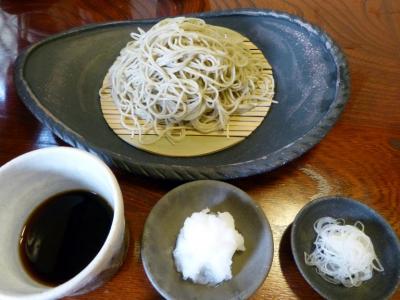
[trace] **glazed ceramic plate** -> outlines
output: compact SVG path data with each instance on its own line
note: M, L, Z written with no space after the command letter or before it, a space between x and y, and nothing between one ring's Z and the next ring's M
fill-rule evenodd
M348 198L338 197L325 197L310 202L297 215L292 225L291 238L291 247L295 261L299 270L308 283L321 295L326 299L349 300L357 299L370 300L374 300L389 299L396 289L400 281L400 244L395 232L383 217L367 206L357 201ZM374 271L373 277L369 280L364 282L360 287L346 288L344 286L331 284L326 281L316 273L315 267L307 266L304 261L304 252L311 253L316 236L313 226L314 222L318 219L326 216L345 219L346 224L352 224L357 221L361 221L364 225L364 232L371 238L376 254L384 268L384 272L378 272Z
M194 16L205 19L208 23L233 29L247 37L261 50L272 66L276 85L275 98L279 103L273 106L262 124L244 141L226 150L209 155L187 158L166 157L139 150L123 141L109 128L102 114L98 93L108 69L120 51L130 39L129 33L140 27L146 30L159 20L128 21L92 25L75 29L49 38L30 47L18 57L15 67L15 80L18 93L25 104L40 121L48 126L58 136L68 143L95 153L108 162L137 174L161 178L188 180L209 178L224 179L241 177L268 171L278 167L300 156L320 141L334 124L343 108L348 97L349 87L348 69L342 53L330 38L319 29L295 17L286 14L260 10L240 10L199 14Z
M164 298L168 299L205 300L220 299L245 299L255 292L258 287L263 283L269 271L273 256L273 241L270 226L261 208L243 191L227 183L209 180L201 180L182 185L169 192L154 206L146 221L142 241L142 260L147 275L153 285ZM172 254L178 234L186 219L194 212L198 212L208 207L213 212L230 212L235 221L235 228L243 235L246 249L244 252L236 252L233 257L232 272L233 278L216 286L199 285L187 280L183 280L181 274L176 271Z

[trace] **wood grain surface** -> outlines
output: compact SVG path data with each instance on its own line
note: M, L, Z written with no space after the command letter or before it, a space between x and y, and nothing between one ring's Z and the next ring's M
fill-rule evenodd
M324 29L342 48L348 59L352 81L352 89L350 100L337 124L322 142L299 159L273 172L230 182L248 193L261 205L270 221L274 236L275 252L272 268L264 283L251 299L320 299L297 270L291 255L288 228L298 211L310 200L320 196L338 194L355 198L372 207L385 217L399 235L400 231L400 37L400 2L396 0L334 0L330 1L308 0L141 0L121 1L99 0L17 0L0 0L0 165L25 152L39 148L65 144L39 123L24 106L16 94L13 79L13 61L24 47L49 35L84 24L117 20L136 19L178 15L183 13L251 7L273 9L295 14ZM119 273L104 286L89 294L69 299L136 299L140 300L161 299L145 276L140 259L140 239L146 217L156 202L167 192L180 183L136 177L123 171L114 169L122 189L132 240L127 259ZM400 300L400 290L392 298Z

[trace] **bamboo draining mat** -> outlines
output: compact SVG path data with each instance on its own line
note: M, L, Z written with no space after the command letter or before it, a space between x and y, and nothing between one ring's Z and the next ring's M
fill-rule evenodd
M105 119L110 128L123 140L137 148L153 153L166 156L183 157L199 156L217 152L232 146L242 141L247 137L260 125L270 108L274 94L274 82L272 68L260 50L249 40L245 40L243 44L251 50L252 55L259 56L261 55L265 62L264 71L265 78L269 81L270 95L269 101L262 105L253 108L252 110L240 115L231 115L229 123L229 128L205 134L194 130L186 130L186 135L184 139L174 144L163 138L152 144L140 144L137 136L132 136L129 130L123 128L120 122L120 114L112 99L110 94L103 94L100 98L101 108ZM143 136L144 141L147 138L152 139L156 135L151 133ZM108 76L106 76L103 85L107 84Z

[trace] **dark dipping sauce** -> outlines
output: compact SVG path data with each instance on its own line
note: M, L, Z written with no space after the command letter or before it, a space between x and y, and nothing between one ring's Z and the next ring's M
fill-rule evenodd
M86 267L98 253L103 245L109 233L113 218L113 210L103 198L92 192L81 190L76 190L58 194L44 201L31 213L22 230L19 248L20 257L25 270L36 281L49 286L54 286L64 283L76 275Z

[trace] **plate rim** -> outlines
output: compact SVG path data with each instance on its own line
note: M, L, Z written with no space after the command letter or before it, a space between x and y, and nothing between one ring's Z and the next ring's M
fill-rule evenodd
M154 279L149 270L148 260L143 258L145 245L144 241L148 226L147 225L150 219L150 217L153 211L162 205L162 201L172 194L180 193L182 189L189 187L187 186L205 185L209 188L217 186L225 186L229 190L234 190L240 194L240 197L249 203L262 222L265 228L269 246L266 250L270 256L270 258L265 266L263 277L258 279L261 281L251 289L244 291L246 292L241 291L240 295L240 299L246 299L255 293L263 284L267 278L272 266L274 258L274 241L272 229L268 219L264 211L250 195L235 185L221 181L205 179L207 180L197 180L181 184L170 190L161 197L153 207L145 220L141 241L141 260L146 276L160 295L167 299L174 299L163 289L159 285ZM236 297L229 299L232 300L237 299Z
M324 136L329 132L339 117L349 97L350 91L350 77L348 65L345 57L337 44L320 28L305 21L301 18L287 13L262 9L236 9L183 15L185 16L198 17L202 18L237 15L242 16L261 16L287 20L294 23L319 37L334 60L338 75L336 82L336 92L335 97L328 110L315 126L300 137L281 148L257 158L240 162L208 166L193 166L178 162L173 164L159 163L149 163L136 161L132 156L122 155L106 148L100 147L88 142L79 133L74 131L63 123L43 106L33 92L24 76L24 68L30 54L38 48L52 41L83 32L103 28L136 24L153 23L163 18L120 21L92 24L76 27L61 33L50 36L30 46L19 54L15 62L14 77L17 93L24 103L37 119L51 130L57 136L69 144L97 155L109 164L126 170L134 174L161 179L184 180L207 179L231 179L245 177L271 171L301 156L321 141Z

